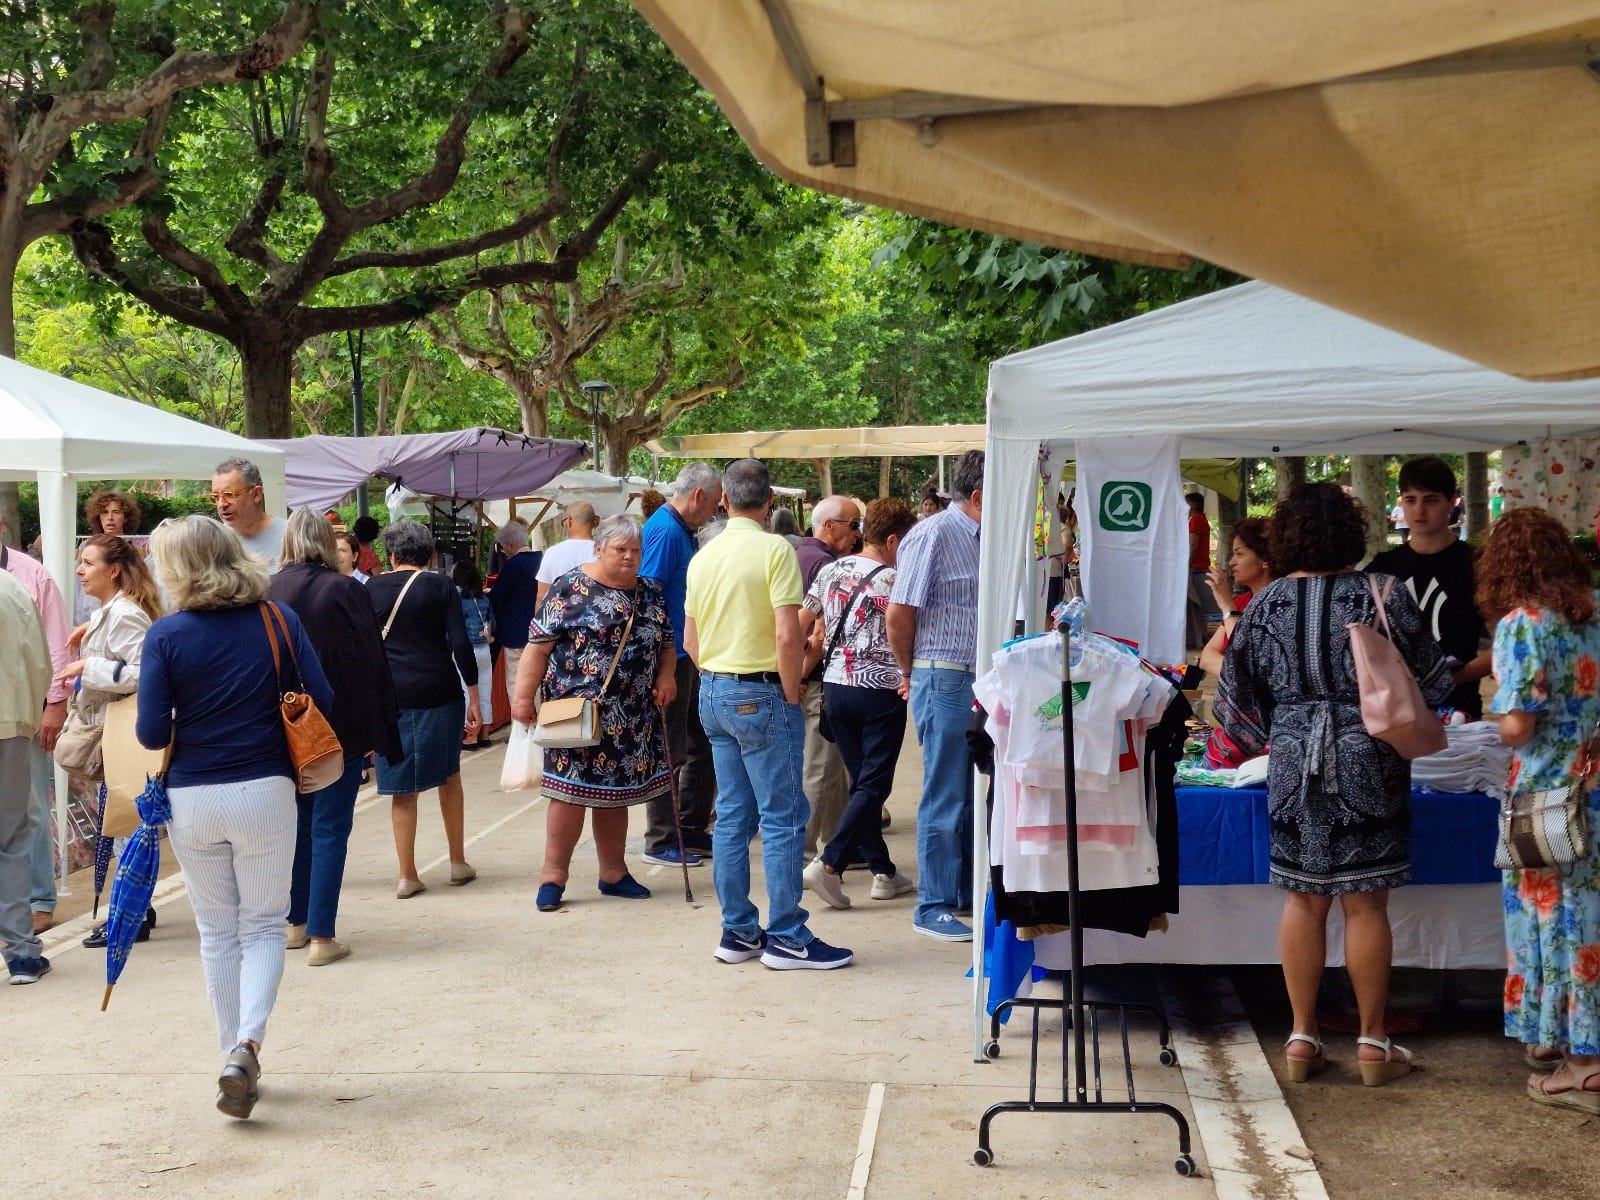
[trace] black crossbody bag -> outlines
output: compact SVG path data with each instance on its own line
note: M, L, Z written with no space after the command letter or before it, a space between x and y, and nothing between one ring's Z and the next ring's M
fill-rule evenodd
M819 682L825 674L828 665L840 642L850 614L857 601L866 588L879 573L886 569L888 564L879 564L861 580L848 598L826 650L813 673ZM831 743L834 739L824 700L819 708L818 731L820 736Z

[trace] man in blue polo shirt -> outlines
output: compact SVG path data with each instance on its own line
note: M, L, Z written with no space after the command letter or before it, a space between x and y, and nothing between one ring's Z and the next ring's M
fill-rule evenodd
M684 606L688 566L697 546L694 534L715 514L722 500L721 476L707 463L690 463L677 477L671 498L645 523L639 574L656 582L663 590L677 650L677 695L666 711L668 745L677 776L685 862L694 867L711 851L710 827L716 795L716 782L710 746L698 716L699 675L688 655L684 640ZM670 795L648 802L644 862L677 866L681 860Z

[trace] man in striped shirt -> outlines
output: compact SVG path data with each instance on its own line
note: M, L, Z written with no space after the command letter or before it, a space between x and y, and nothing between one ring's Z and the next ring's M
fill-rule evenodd
M896 576L887 615L887 636L903 677L909 680L911 712L924 759L924 785L918 813L919 896L913 919L915 932L941 940L970 941L973 930L956 916L971 909L971 857L974 792L966 735L971 713L976 653L979 550L984 453L971 450L958 461L951 507L918 523L899 545Z

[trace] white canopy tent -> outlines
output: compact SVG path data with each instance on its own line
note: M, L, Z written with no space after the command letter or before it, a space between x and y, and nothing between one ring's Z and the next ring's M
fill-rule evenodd
M1056 461L1075 457L1075 438L1179 434L1184 459L1323 454L1395 454L1488 451L1548 436L1600 433L1600 380L1542 383L1516 379L1266 284L1250 283L998 360L990 366L978 661L983 662L1009 633L1031 539L1040 448L1048 445Z
M215 465L231 457L250 459L261 469L269 510L281 511L284 492L284 460L282 452L168 412L0 356L0 481L37 481L44 562L66 598L71 596L76 522L76 486L79 481L148 478L210 479ZM66 790L62 774L57 771L56 806L63 877L66 869Z
M1048 447L1055 462L1076 457L1076 439L1179 434L1184 458L1324 454L1396 454L1489 451L1546 437L1600 433L1600 380L1539 383L1516 379L1266 284L1250 283L998 360L990 366L978 623L979 672L1013 628L1017 596L1029 569L1040 452ZM980 820L975 831L976 895L988 887L986 832ZM981 926L974 944L974 977L982 978L983 940ZM975 1010L975 1053L982 1041L982 982Z

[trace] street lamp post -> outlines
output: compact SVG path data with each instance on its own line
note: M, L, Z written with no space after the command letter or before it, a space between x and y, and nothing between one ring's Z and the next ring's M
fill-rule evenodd
M588 398L591 422L592 465L597 472L601 468L599 427L598 418L598 404L600 395L614 390L613 385L606 381L597 379L583 382L579 385Z

